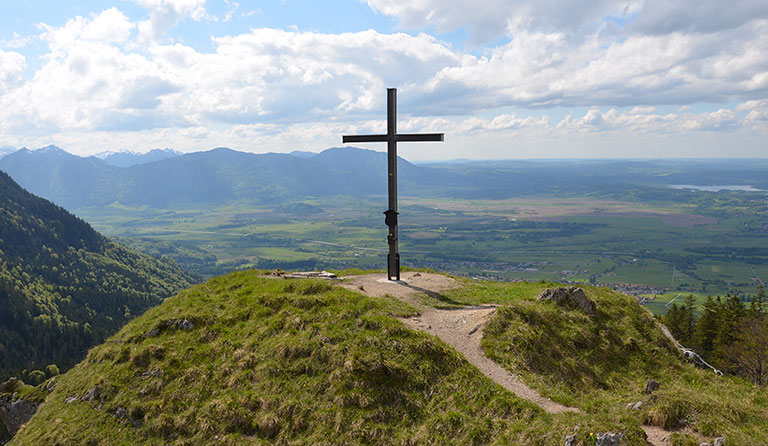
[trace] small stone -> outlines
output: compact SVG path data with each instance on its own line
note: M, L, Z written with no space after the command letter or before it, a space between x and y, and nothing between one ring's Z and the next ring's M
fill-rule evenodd
M150 330L144 334L144 337L151 337L156 336L161 332L157 329L154 329Z
M595 446L619 446L620 441L624 436L624 434L620 432L601 432L596 434L596 439Z
M72 403L78 401L78 398L75 396L71 396L64 400L66 404Z
M95 400L99 399L100 395L100 390L97 386L93 388L89 389L86 393L81 399L81 400L89 402L93 402Z
M659 389L660 385L660 383L652 379L648 379L646 383L645 390L643 391L647 394L650 394L654 392Z
M116 416L121 419L126 418L127 418L128 414L127 410L121 407L118 407L115 412L115 416Z
M642 407L642 401L637 401L639 402L631 403L631 402L626 405L626 409L629 410L640 410Z
M190 321L188 319L184 318L176 323L177 327L182 329L185 330L191 330L194 328L194 324Z
M576 442L577 435L576 434L572 434L574 435L567 436L565 440L564 446L575 446Z

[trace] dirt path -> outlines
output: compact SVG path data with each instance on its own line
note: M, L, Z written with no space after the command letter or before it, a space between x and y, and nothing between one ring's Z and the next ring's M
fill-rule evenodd
M484 329L496 309L491 305L482 305L452 309L437 309L423 305L417 295L422 292L432 296L441 291L459 285L454 279L438 274L405 272L401 276L402 282L387 281L385 274L377 274L348 277L340 286L375 297L389 295L403 300L419 310L420 316L402 319L405 324L414 329L425 331L438 337L461 353L486 376L509 391L520 397L536 404L549 413L578 412L577 408L565 406L542 396L498 364L485 356L481 344ZM655 426L643 426L648 442L653 446L668 446L671 432Z
M399 283L387 281L385 274L350 277L348 282L342 283L344 287L373 296L383 296L387 294L401 299L417 308L421 314L416 317L403 319L404 323L412 328L425 331L438 337L458 351L484 374L509 391L540 406L549 413L559 413L579 410L574 408L564 406L540 395L537 391L527 386L517 377L483 354L481 343L484 328L495 311L495 306L476 306L453 309L438 309L424 306L415 295L419 293L434 293L457 285L456 281L448 277L436 274L422 273L405 273L400 276L404 281Z

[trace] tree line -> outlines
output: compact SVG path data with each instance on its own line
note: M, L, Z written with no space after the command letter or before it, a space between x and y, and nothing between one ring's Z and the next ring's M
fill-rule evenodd
M766 291L762 284L747 304L739 297L728 294L725 296L709 297L699 310L696 309L696 298L690 294L681 305L673 304L662 320L681 344L696 351L708 362L725 373L741 376L758 385L768 385L768 319Z

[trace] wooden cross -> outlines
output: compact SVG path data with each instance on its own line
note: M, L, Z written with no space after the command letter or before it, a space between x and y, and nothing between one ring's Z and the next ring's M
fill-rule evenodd
M395 88L387 88L387 134L365 135L343 135L343 143L388 142L388 210L384 212L385 216L385 222L389 229L388 239L389 251L387 263L388 267L388 280L400 280L400 258L398 248L397 173L397 143L409 141L444 141L444 133L424 134L398 134L396 129L397 97L397 92Z

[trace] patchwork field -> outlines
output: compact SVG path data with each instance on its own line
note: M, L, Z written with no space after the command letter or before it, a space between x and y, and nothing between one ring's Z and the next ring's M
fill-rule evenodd
M404 266L425 267L467 276L506 280L546 280L600 284L650 298L648 305L655 312L665 312L665 303L679 293L694 293L701 296L731 293L745 296L754 293L761 277L768 277L768 230L754 230L761 217L741 210L713 212L710 207L670 203L643 204L628 201L572 198L531 198L495 200L426 199L406 198L401 201L400 238ZM168 247L161 255L175 256L182 265L188 257L213 255L199 272L204 276L247 267L298 269L382 268L385 264L386 231L381 214L385 198L365 200L343 198L308 200L279 208L260 206L227 207L216 209L155 209L112 206L105 209L81 209L76 212L102 231L140 249L163 241ZM308 208L318 210L308 214L295 211Z

